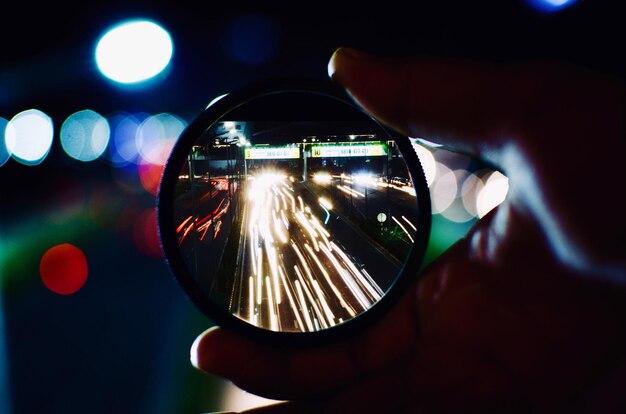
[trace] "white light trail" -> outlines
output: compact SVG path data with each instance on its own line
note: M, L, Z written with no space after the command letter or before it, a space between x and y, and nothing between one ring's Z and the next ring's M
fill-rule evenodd
M344 299L342 294L340 293L338 289L332 281L328 273L317 256L309 246L305 245L309 253L316 263L318 267L322 273L331 289L341 304L343 308L345 308L350 314L353 318L355 316L355 312L353 308L346 303Z
M328 328L328 325L324 319L324 315L321 310L320 310L307 285L301 272L297 266L294 266L297 275L301 282L301 286L309 301L314 310L314 312L322 327L323 328Z
M343 260L348 266L352 272L357 278L361 285L365 287L373 298L376 300L381 299L382 291L378 285L374 283L373 285L368 282L363 276L362 274L352 261L334 242L331 242L331 247L332 245L334 251L336 251Z
M316 293L319 299L325 314L330 326L334 326L336 324L335 320L335 316L332 312L325 299L324 294L319 285L318 281L313 280L313 286Z
M316 239L318 235L317 234L317 233L311 226L306 218L303 213L299 212L297 212L295 216L297 220L304 229L306 230L310 237L312 243L314 244L316 251L319 251L319 248L318 243Z
M261 248L257 248L257 267L258 271L257 278L257 304L261 306L262 300L262 292L263 270L262 265L263 261L262 258L263 256Z
M287 230L289 229L289 223L286 217L284 210L281 210L281 217L283 221L284 225Z
M252 276L248 277L249 283L249 318L248 318L250 322L253 322L254 318L254 281Z
M277 317L275 312L274 303L272 298L271 283L269 277L266 277L266 284L268 303L268 308L270 319L270 329L273 331L278 331L278 322Z
M270 272L272 276L272 280L274 284L275 300L277 304L281 304L281 297L279 284L278 265L276 250L273 245L266 243L266 251L268 258L268 263L270 268Z
M352 189L344 185L345 186L339 185L337 185L337 189L338 188L342 191L348 194L358 198L359 197L363 197L366 195L362 193Z
M284 244L288 242L287 236L284 231L283 228L283 221L279 220L276 215L275 210L274 213L274 231L277 235L279 240Z
M349 272L343 268L333 254L324 245L320 245L322 250L331 261L336 271L341 277L348 288L349 288L353 295L360 304L363 310L367 309L371 306L371 302L366 297L363 292L354 279L349 276Z
M304 315L307 327L310 332L314 331L314 327L308 311L306 308L306 301L301 288L300 283L297 279L295 282L296 288L301 305L302 303L302 307L303 315Z
M296 304L294 299L289 288L282 268L279 268L279 271L282 282L285 287L285 291L287 295L293 314L296 318L298 326L301 331L305 332L305 326L300 316L301 311Z
M392 217L392 218L401 228L409 238L412 241L410 242L414 242L414 240L404 226L404 225L393 216Z
M417 231L416 227L404 216L401 216L402 219L409 224L410 227L415 231Z

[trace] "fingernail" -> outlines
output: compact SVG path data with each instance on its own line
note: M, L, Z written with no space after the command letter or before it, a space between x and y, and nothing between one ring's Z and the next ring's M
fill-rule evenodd
M342 58L355 59L363 59L374 58L374 56L362 51L350 48L344 47L340 47L335 50L330 59L328 65L328 76L332 79L334 79L336 71L337 65L338 60Z
M191 347L190 352L190 361L193 367L197 369L202 370L199 365L198 356L198 348L202 335L199 335L194 341Z
M347 47L340 47L333 52L328 64L328 75L332 80L337 80L337 69L340 60L346 60L355 62L360 61L379 61L383 58L374 54L360 50Z

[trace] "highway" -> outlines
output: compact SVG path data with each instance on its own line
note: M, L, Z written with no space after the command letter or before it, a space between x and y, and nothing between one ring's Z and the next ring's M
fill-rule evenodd
M236 298L233 302L232 313L254 325L275 331L314 331L331 327L353 317L367 309L379 300L399 269L386 257L385 253L370 245L332 213L332 199L316 198L293 178L275 170L248 178L240 250L245 251L238 276ZM332 228L341 228L341 240L325 223L333 219ZM377 270L373 275L365 262L371 263Z
M366 234L353 215L346 215L347 210L358 212L364 218L373 218L380 212L391 215L391 224L403 230L399 235L409 247L417 230L410 218L414 210L415 195L410 186L377 178L336 176L324 181L315 178L303 182L284 172L267 168L263 172L248 176L243 188L223 177L202 180L176 199L176 233L183 258L200 286L212 299L234 315L254 325L274 331L307 332L326 329L356 316L376 303L394 281L404 259Z

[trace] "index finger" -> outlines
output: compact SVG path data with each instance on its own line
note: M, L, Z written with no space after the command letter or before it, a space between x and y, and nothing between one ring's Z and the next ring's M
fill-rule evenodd
M504 173L510 180L507 198L521 210L539 221L558 259L581 272L624 282L623 236L626 220L618 220L612 215L595 215L593 220L588 219L598 209L598 201L610 194L613 211L623 211L626 205L625 198L579 165L591 160L590 167L601 168L606 177L623 177L621 154L625 151L623 112L626 105L626 89L622 81L557 62L502 64L427 58L382 58L343 48L335 52L329 64L329 74L344 87L363 108L382 122L405 135L437 142L451 150L476 156ZM590 147L608 150L602 160L589 158Z

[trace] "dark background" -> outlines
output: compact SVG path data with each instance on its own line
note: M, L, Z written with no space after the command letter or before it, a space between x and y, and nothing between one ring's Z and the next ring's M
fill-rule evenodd
M42 164L29 168L10 159L0 171L0 413L195 413L223 408L224 381L197 373L188 363L188 349L197 334L212 324L185 298L160 255L136 237L142 214L154 208L155 198L140 187L135 171L115 168L104 159L82 164L67 157L58 142L58 127L69 114L87 108L108 115L117 111L176 114L189 123L213 98L258 79L287 75L327 78L327 62L336 46L349 46L383 54L448 57L507 62L545 60L566 62L622 77L624 72L624 21L616 2L583 0L556 12L541 12L522 0L478 1L414 1L409 2L412 9L389 2L367 3L351 10L334 3L294 2L280 12L261 11L239 1L220 6L212 3L115 1L80 3L4 3L0 25L0 117L8 119L24 109L37 108L47 113L55 122L55 136L51 152ZM97 39L109 26L131 18L149 18L163 25L173 37L175 50L170 73L164 80L143 87L125 88L112 84L97 73L92 54ZM87 284L75 295L61 296L46 289L39 277L39 259L48 248L61 242L79 245L90 264ZM466 230L467 226L441 227L442 249Z

